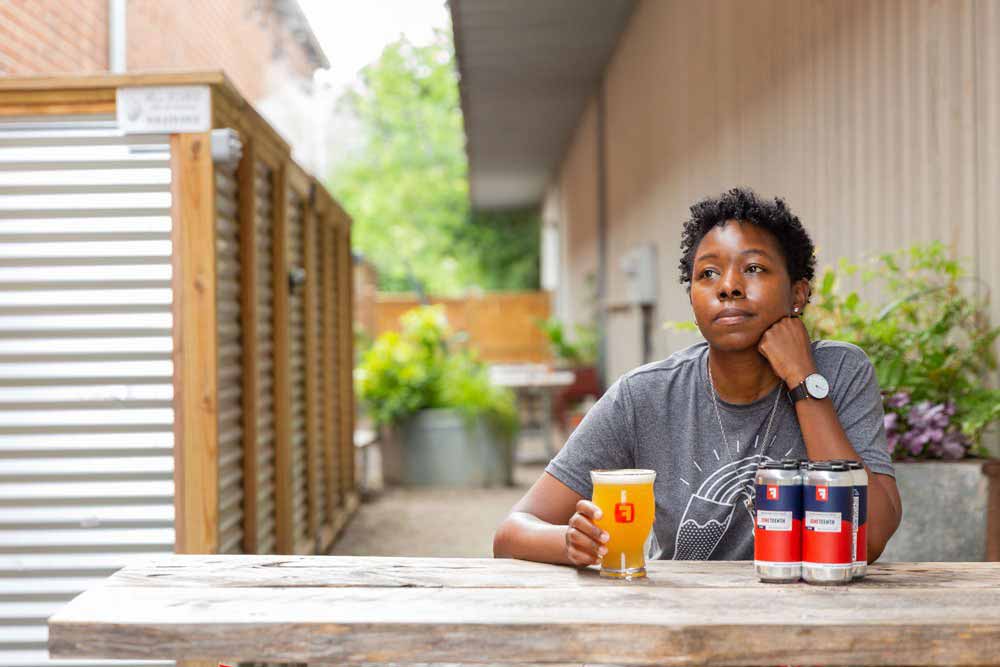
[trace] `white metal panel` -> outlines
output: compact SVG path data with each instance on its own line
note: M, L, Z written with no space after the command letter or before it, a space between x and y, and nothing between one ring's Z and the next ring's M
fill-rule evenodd
M171 552L174 547L169 145L165 136L127 137L118 132L111 118L51 118L0 120L0 582L0 664L30 667L48 664L46 618L62 604L126 564ZM59 665L121 664L95 661L58 661Z

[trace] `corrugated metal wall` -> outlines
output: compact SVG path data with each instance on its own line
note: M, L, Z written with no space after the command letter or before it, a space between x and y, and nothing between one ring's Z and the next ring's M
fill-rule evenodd
M338 456L338 442L341 427L339 409L341 398L337 349L337 278L335 258L335 230L330 225L321 225L319 238L321 251L320 307L323 326L321 337L322 358L329 363L325 366L322 378L323 398L321 402L324 425L324 469L326 473L327 504L331 509L340 507L342 491L340 469L342 464Z
M323 250L320 234L321 226L314 215L310 215L308 221L312 228L311 232L312 246L309 250L311 254L311 265L316 274L312 283L313 297L310 304L312 310L310 336L315 356L315 363L307 370L311 374L312 398L309 403L313 442L310 448L311 463L310 468L313 472L310 493L310 502L314 512L316 531L328 522L330 505L327 500L327 470L324 452L326 440L325 435L324 405L327 399L324 379L327 357L323 342L324 329L323 304L329 297L323 293L325 272L333 268L324 265Z
M257 431L257 514L256 537L257 553L272 553L276 552L275 447L274 369L273 318L273 228L272 223L273 173L259 161L254 170L256 268L256 305L257 329L256 350L258 375L256 379Z
M992 257L1000 245L1000 228L992 214L1000 205L1000 4L986 0L876 0L869 2L823 2L791 0L689 2L685 0L646 0L639 5L607 70L607 152L609 248L609 300L612 306L625 299L624 278L619 259L636 244L650 242L658 245L660 297L657 320L690 320L689 304L677 278L680 226L693 202L737 185L749 185L763 194L784 196L814 236L820 265L931 240L950 242L993 293L993 322L1000 322L1000 271ZM592 225L585 200L595 198L591 165L597 156L591 140L577 136L558 176L553 196L562 196L564 235L581 239L581 250L594 257L596 246L574 227ZM611 314L609 377L613 377L640 363L638 312L620 308ZM571 244L565 299L574 305L593 261L579 259ZM690 340L677 334L659 333L655 352L663 357ZM596 133L589 122L577 132Z
M243 509L244 492L243 429L243 349L241 312L241 260L240 225L237 217L238 205L238 187L236 177L236 163L215 165L217 282L216 291L216 303L218 323L219 370L218 421L219 473L219 553L243 553L244 514Z
M293 527L294 542L297 546L309 537L309 509L306 395L305 328L305 311L304 284L296 284L289 294L289 325L291 389L291 424ZM290 274L304 270L304 215L302 198L290 190L287 200L288 263Z
M170 176L167 137L122 137L109 117L0 120L0 665L47 665L46 618L68 600L133 559L172 552L174 543L170 254Z

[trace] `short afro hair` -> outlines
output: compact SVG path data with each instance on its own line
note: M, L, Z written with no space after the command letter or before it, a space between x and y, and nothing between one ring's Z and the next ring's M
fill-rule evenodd
M798 218L787 207L783 199L763 200L750 188L734 188L717 197L704 199L690 207L691 219L684 223L681 242L680 282L690 288L696 249L704 236L714 228L732 220L750 223L768 231L776 238L785 258L787 269L792 282L804 279L811 283L815 273L814 244Z

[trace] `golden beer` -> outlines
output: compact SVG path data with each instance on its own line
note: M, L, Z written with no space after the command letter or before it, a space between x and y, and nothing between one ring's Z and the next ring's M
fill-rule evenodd
M620 470L600 470L591 472L593 491L592 501L602 510L602 517L594 523L611 537L606 544L607 552L601 562L601 576L624 579L640 578L646 576L644 547L654 522L655 508L653 485L655 478L655 470L624 469Z

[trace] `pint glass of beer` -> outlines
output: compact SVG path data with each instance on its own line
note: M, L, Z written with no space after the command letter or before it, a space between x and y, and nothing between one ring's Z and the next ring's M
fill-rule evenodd
M644 547L654 521L655 504L653 486L655 470L623 469L618 470L596 470L591 472L593 491L592 501L602 510L602 518L595 522L597 526L608 533L607 554L603 557L601 565L601 576L629 580L646 576Z

